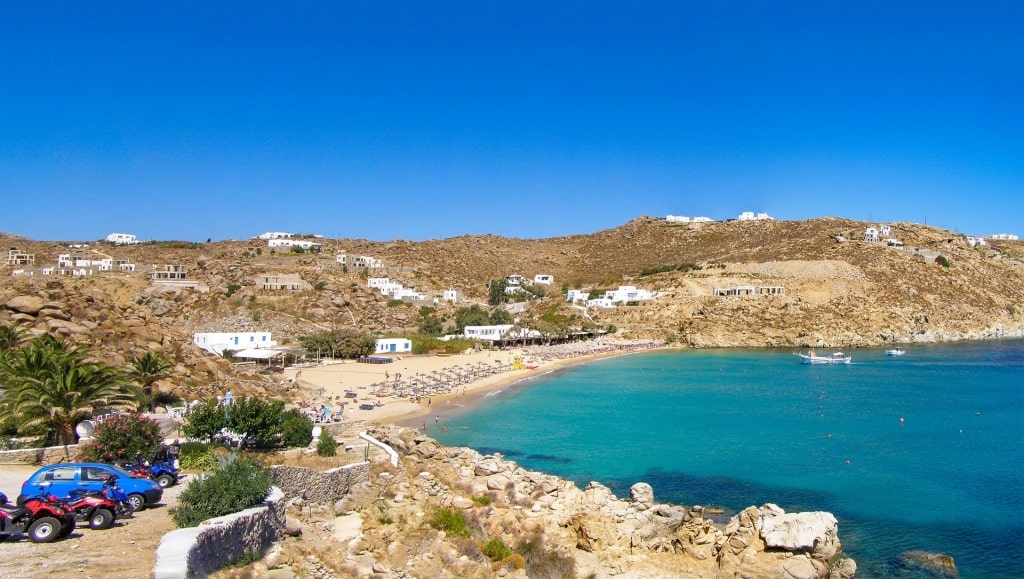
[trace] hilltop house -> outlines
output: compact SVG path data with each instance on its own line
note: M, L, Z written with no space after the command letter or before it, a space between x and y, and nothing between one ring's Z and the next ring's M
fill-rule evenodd
M458 303L462 302L464 299L462 291L454 288L450 288L443 291L442 296L442 300L447 302Z
M712 291L714 296L725 297L737 297L761 295L780 295L785 293L785 286L758 286L738 285L726 288L716 288Z
M112 233L106 236L105 241L117 245L127 245L139 243L135 235L122 233Z
M866 228L864 235L864 241L869 242L880 242L879 231L874 226Z
M1018 235L1014 234L1001 233L999 234L994 234L990 236L990 239L995 240L1019 240Z
M703 216L694 217L669 215L665 218L667 222L682 223L701 223L710 222L714 221L711 218Z
M604 297L611 300L612 304L619 303L624 303L649 300L654 299L654 295L649 290L639 289L634 286L620 286L615 290L610 290L606 292Z
M302 279L298 274L291 273L289 274L267 275L261 275L255 276L256 287L263 290L303 291L312 289L312 285Z
M523 275L513 274L506 277L506 282L505 293L510 295L522 291L522 285L524 281Z
M266 232L260 235L256 238L263 240L278 239L282 239L291 238L294 234L287 232Z
M549 274L539 274L534 276L533 283L536 285L551 285L554 283L553 276Z
M272 340L270 332L214 332L210 333L194 333L192 342L197 346L217 356L221 356L225 350L237 351L258 348L271 348L276 346L276 342Z
M571 303L575 303L579 301L585 301L589 297L589 293L587 290L577 289L571 289L567 291L567 301Z
M322 248L321 244L314 242L305 240L283 239L270 239L268 242L268 247L273 248L281 247L298 248L315 253L319 253Z
M766 213L759 213L755 214L754 212L742 212L737 219L739 221L769 220L773 220L773 218Z
M346 254L337 254L335 259L337 263L343 266L350 266L357 269L379 269L384 267L382 261L382 260L368 256L354 256L350 259Z
M7 264L11 266L20 265L33 265L35 262L35 255L23 252L15 248L11 248L8 252Z
M986 241L983 237L977 236L966 236L965 239L968 244L972 247L988 245Z

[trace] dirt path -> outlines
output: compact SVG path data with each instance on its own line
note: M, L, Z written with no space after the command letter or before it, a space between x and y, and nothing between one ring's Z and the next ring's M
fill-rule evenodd
M0 544L0 577L25 578L45 577L50 578L151 578L158 543L164 534L175 529L168 513L168 507L176 504L178 495L184 488L187 478L183 483L165 490L161 503L137 513L132 519L117 521L112 528L101 531L90 530L85 523L79 523L78 528L66 539L46 544L33 543L24 535L12 536ZM2 465L0 469L0 490L13 500L19 492L21 483L38 468Z

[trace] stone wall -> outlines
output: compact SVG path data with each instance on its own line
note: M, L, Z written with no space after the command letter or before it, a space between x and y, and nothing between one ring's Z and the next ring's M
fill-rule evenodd
M63 462L67 462L64 446L42 448L0 451L0 464L19 464L44 466ZM73 461L76 457L78 445L68 445L67 451Z
M195 527L180 529L167 534L160 540L153 575L154 579L179 579L208 575L249 552L263 552L283 534L285 522L285 495L278 487L272 487L264 505L229 515L208 520Z
M352 487L369 479L369 462L359 462L322 472L303 467L277 465L271 467L271 474L276 484L288 498L300 497L307 501L322 504L331 504L348 495Z

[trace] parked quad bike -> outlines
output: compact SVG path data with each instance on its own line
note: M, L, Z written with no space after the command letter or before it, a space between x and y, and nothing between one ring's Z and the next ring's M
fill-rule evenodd
M20 506L10 504L5 494L0 493L0 541L14 534L26 534L33 542L48 543L67 536L74 530L76 522L74 515L68 511L54 498L41 495L29 498Z
M76 490L71 491L72 498L62 501L67 510L73 513L76 521L86 521L91 529L102 530L112 527L118 516L118 506L116 502L104 494L106 487L101 491Z
M148 478L158 483L163 489L177 484L179 479L179 472L172 461L154 459L153 461L114 462L114 464L125 470L134 477L141 478Z

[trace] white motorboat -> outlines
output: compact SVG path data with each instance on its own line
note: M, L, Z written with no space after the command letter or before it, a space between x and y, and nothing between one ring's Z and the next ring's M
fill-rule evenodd
M842 352L836 352L822 356L817 355L813 350L809 350L806 354L798 353L793 353L801 358L802 363L809 364L848 364L852 362L852 357L847 355Z
M885 354L888 356L900 356L904 355L906 351L901 347L894 348L885 350Z

